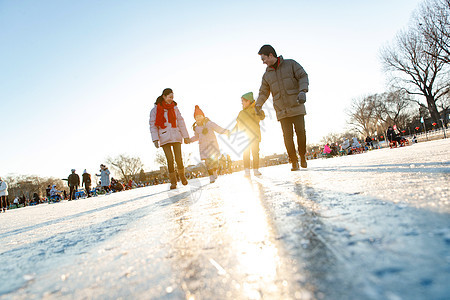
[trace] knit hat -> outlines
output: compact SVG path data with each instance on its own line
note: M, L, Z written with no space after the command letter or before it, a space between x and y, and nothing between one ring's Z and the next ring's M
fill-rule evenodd
M71 172L74 173L75 171L75 169L71 169Z
M197 104L195 107L194 115L194 119L197 115L201 115L205 116L203 112L199 107Z
M253 93L251 92L249 92L247 93L243 95L242 94L242 98L243 98L252 102L255 101L253 97Z

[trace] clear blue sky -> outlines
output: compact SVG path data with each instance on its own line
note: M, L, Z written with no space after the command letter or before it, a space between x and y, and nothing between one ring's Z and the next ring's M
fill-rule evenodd
M391 40L399 30L407 26L413 11L421 1L414 0L346 1L125 1L0 1L0 130L2 143L0 149L0 177L11 173L66 177L74 167L80 174L84 168L94 174L107 157L124 153L141 157L146 166L145 170L155 169L154 158L157 151L151 142L148 126L148 116L155 100L164 88L171 87L188 126L193 123L194 105L198 104L209 118L224 127L232 123L240 109L240 95L252 90L256 97L265 67L256 53L263 44L272 44L280 55L297 60L310 76L310 91L307 95L307 113L306 122L308 143L316 143L329 132L344 131L346 116L344 111L352 99L362 95L387 90L387 85L379 59L379 48ZM263 155L284 152L281 129L277 121L269 118L266 122L261 149ZM198 155L197 144L184 146L185 151ZM272 108L269 101L264 108Z

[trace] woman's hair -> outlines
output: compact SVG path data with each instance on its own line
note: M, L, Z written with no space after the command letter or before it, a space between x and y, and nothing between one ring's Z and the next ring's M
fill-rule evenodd
M167 88L165 89L164 89L161 95L156 99L155 104L156 105L160 103L164 100L163 97L164 96L166 96L174 92L173 91L171 88Z

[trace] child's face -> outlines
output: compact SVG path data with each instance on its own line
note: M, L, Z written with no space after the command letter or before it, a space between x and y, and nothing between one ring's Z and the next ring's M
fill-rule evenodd
M203 119L204 121L204 116L202 115L197 115L196 114L195 119L197 123L202 123Z
M244 109L248 108L251 104L251 101L247 100L248 99L241 98L242 108Z

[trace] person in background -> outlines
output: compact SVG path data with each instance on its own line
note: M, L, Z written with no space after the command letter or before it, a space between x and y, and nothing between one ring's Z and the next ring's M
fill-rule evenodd
M16 208L19 208L19 198L20 197L16 196L13 202L14 205L16 205Z
M101 164L100 167L100 174L96 174L96 176L100 176L101 184L102 189L108 194L110 193L110 172L107 167L103 164Z
M91 175L88 173L87 174L86 168L83 172L82 177L82 186L84 186L86 191L86 194L89 199L90 196L91 179Z
M367 136L365 140L366 144L366 145L368 148L369 149L373 148L373 144L372 139L370 136Z
M53 185L50 191L50 197L49 202L50 204L50 199L54 202L60 201L61 199L61 191L60 191L56 189L56 185Z
M8 207L8 198L7 200L8 194L8 187L7 183L0 178L0 212L6 212L6 211Z
M46 189L46 193L47 201L51 200L50 199L50 195L51 185L48 185Z
M80 184L80 180L79 175L75 173L75 169L73 169L72 168L71 173L68 177L68 183L70 191L69 192L69 201L74 200L75 200L75 194Z

